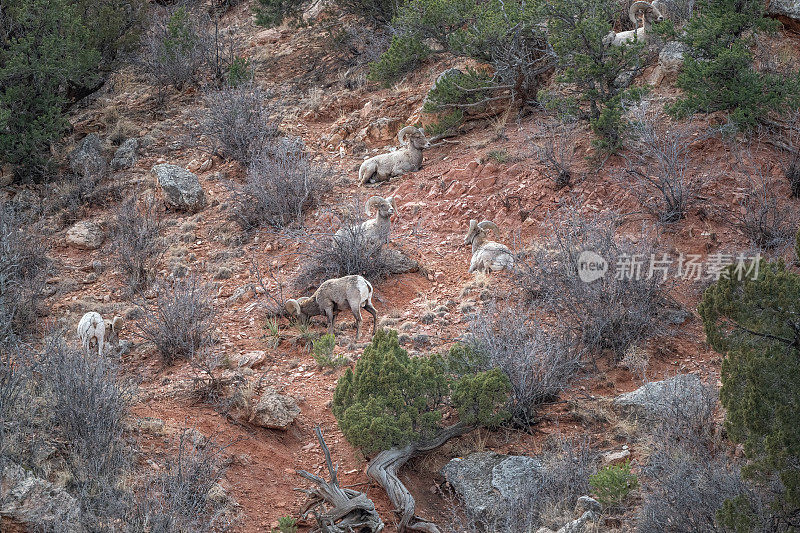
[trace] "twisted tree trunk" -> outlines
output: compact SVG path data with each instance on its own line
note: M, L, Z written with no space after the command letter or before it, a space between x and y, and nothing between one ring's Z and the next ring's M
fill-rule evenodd
M296 470L297 474L315 483L317 487L310 489L294 489L304 491L309 497L300 514L304 519L311 513L317 520L317 528L312 529L312 532L334 533L350 533L354 531L374 533L379 533L384 529L384 525L379 516L372 501L363 493L350 489L340 487L337 478L337 469L333 466L329 450L323 438L320 427L316 426L315 432L323 450L327 467L332 479L329 483L320 477L303 470Z
M408 531L419 531L429 533L440 533L438 527L432 522L415 515L415 502L413 497L397 476L398 470L410 459L438 448L452 438L462 435L471 431L475 426L458 423L443 429L432 439L426 442L412 443L400 448L394 448L380 452L368 465L367 476L374 480L384 488L400 519L398 528L400 533Z

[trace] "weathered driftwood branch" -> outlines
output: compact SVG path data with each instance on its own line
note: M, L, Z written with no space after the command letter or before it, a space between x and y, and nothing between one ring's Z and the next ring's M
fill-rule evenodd
M295 489L305 492L308 496L308 500L301 510L301 516L304 520L310 514L316 518L317 526L311 532L334 533L351 533L355 531L367 533L379 533L385 528L377 512L374 504L364 493L338 486L337 469L333 466L329 450L323 438L321 430L317 425L315 432L324 453L327 468L331 477L330 483L320 477L303 470L296 470L297 474L318 485L311 489Z
M443 429L431 440L419 443L412 443L400 448L394 448L380 452L368 465L367 476L374 480L384 488L400 519L398 529L400 533L408 531L419 531L429 533L440 533L438 527L432 522L415 515L415 502L413 497L400 480L397 475L398 470L409 460L439 447L452 438L465 434L475 427L459 423Z

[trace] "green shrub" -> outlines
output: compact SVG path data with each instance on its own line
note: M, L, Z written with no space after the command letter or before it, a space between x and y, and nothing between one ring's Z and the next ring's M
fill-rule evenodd
M252 66L248 58L238 57L229 64L227 71L227 82L230 87L236 87L253 79L253 73Z
M743 445L749 464L742 470L745 477L769 487L761 496L771 500L769 507L779 522L790 523L800 510L800 478L797 467L800 462L800 427L797 423L798 401L800 397L800 329L797 318L800 314L800 276L786 268L782 262L770 263L760 260L757 272L737 272L737 265L732 265L725 270L721 279L707 289L698 308L709 344L725 356L722 363L720 401L726 409L725 427L730 438ZM755 520L761 503L751 494L727 501L719 517L724 524L739 531L737 526ZM770 482L777 478L779 483Z
M272 27L280 25L284 19L289 18L299 22L303 2L298 0L258 0L258 4L254 9L256 24L261 26Z
M596 474L589 476L589 483L601 503L608 506L618 506L626 499L630 492L636 489L639 485L637 476L631 472L630 465L630 460L618 465L610 465L600 469Z
M508 415L502 407L507 400L509 386L507 378L497 369L460 376L449 373L446 356L412 357L398 345L397 331L379 330L354 367L338 380L334 395L332 409L342 431L349 442L369 454L433 437L442 427L444 409L451 407L456 409L462 422L472 425L495 425L506 419Z
M542 20L538 3L519 0L475 2L471 0L412 0L402 5L392 22L392 26L397 32L389 49L371 68L370 75L371 79L388 83L413 70L429 55L447 53L461 57L473 58L492 65L494 73L480 81L488 89L504 88L511 91L515 100L524 103L535 99L542 78L552 64L552 55L548 52L544 33L539 24ZM436 43L435 50L424 43L431 40Z
M381 56L379 60L370 64L370 71L368 75L369 80L382 82L387 87L406 73L411 72L431 54L431 48L412 36L403 36L395 35L392 39L389 49Z
M423 107L425 113L443 113L435 129L440 128L442 133L453 129L461 124L465 115L464 111L471 108L479 111L483 104L488 103L495 85L491 75L483 71L467 68L465 72L453 72L439 78L429 93ZM430 135L431 130L427 130Z
M315 360L320 367L331 367L336 368L344 365L349 361L346 357L341 355L334 357L335 338L333 334L328 333L312 341L312 354Z
M585 115L597 137L594 144L605 151L616 151L621 145L625 125L622 116L622 103L624 99L635 97L634 90L629 90L621 80L621 75L630 76L641 69L640 55L645 43L634 42L620 46L605 46L602 40L612 30L610 22L618 5L612 0L556 0L548 3L546 9L549 16L548 23L550 42L556 54L561 81L572 84L575 90L574 101L589 108Z
M682 116L696 112L729 111L732 120L738 127L751 128L771 111L780 112L798 104L800 100L800 81L796 72L786 74L774 72L759 72L754 68L752 51L757 35L762 32L771 33L779 26L778 22L764 16L764 3L759 0L702 0L698 3L699 13L688 22L683 40L690 48L685 55L683 69L678 78L677 85L685 91L685 96L668 109L675 115Z
M297 520L289 516L279 517L278 523L278 527L273 529L273 533L297 533L298 529Z

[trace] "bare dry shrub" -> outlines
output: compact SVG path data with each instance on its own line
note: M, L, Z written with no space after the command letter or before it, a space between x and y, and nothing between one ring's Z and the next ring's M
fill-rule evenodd
M539 123L539 127L542 132L540 138L534 141L534 152L536 156L546 167L548 176L554 183L556 190L571 185L574 177L575 147L580 132L576 120L566 117Z
M161 236L163 223L156 209L155 201L151 197L141 202L134 195L120 205L116 212L114 223L111 233L111 254L117 267L121 270L127 278L129 292L134 293L146 288L151 281L166 247Z
M195 532L200 533L226 531L231 525L225 502L213 497L211 491L224 474L222 455L224 449L211 439L206 439L202 442L190 442L189 430L184 430L180 438L177 455L168 457L164 468L159 472L150 476L139 490L136 505L128 519L132 531L173 532Z
M303 253L305 258L295 283L296 288L302 289L316 285L328 279L351 275L360 275L371 281L378 281L393 273L397 257L381 243L370 242L360 227L366 217L360 207L362 203L357 199L349 208L345 208L340 216L342 233L338 235L331 232L325 232L308 235L309 245Z
M313 164L301 140L280 138L275 143L270 143L252 157L244 184L231 183L233 208L232 217L246 231L265 226L279 229L294 224L301 224L304 213L318 204L320 197L331 187L325 169Z
M104 173L88 173L84 175L69 175L54 184L49 201L51 210L59 216L59 221L62 226L70 225L85 217L88 208L96 206L106 206L112 201L121 201L120 187L114 183L104 183Z
M651 256L661 257L655 238L644 230L635 242L617 234L618 220L613 214L583 215L575 209L567 209L550 221L550 240L517 258L517 270L513 280L529 304L534 308L545 312L545 321L549 326L568 331L582 353L594 356L609 348L620 358L631 345L644 341L658 333L663 333L665 315L672 304L667 295L670 280L664 281L661 272L655 271L653 276L648 277L648 267ZM593 252L605 260L609 270L600 278L589 283L582 280L579 275L581 261L585 260L584 252ZM619 273L613 272L617 265L624 266Z
M0 351L0 471L8 460L18 457L20 452L20 439L30 421L29 411L25 408L30 405L30 382L34 366L30 359L30 355L21 343L6 344Z
M180 91L185 84L194 84L201 78L203 67L207 65L210 53L209 38L205 25L206 21L183 1L174 5L156 6L151 11L150 27L144 32L142 39L142 50L137 59L137 63L144 73L150 77L159 88L174 86Z
M675 123L666 116L649 109L645 101L633 109L634 118L630 121L628 130L630 134L626 143L628 149L626 174L628 179L624 181L638 198L647 211L663 223L674 223L684 218L689 207L695 196L699 184L687 175L687 168L691 160L691 145L702 138L694 126Z
M0 206L0 345L13 341L19 334L28 333L38 324L37 317L41 307L46 285L46 280L51 268L51 262L46 254L47 249L37 230L37 226L30 217L23 215L7 202Z
M648 438L653 449L641 474L644 502L639 512L638 531L645 533L657 532L674 533L687 531L710 532L728 531L716 523L716 514L726 499L742 494L747 490L741 479L739 464L727 456L718 435L714 412L717 405L716 389L706 387L692 402L686 402L677 395L666 399L665 415L648 427Z
M632 345L625 351L624 355L620 361L620 365L628 370L642 381L646 382L646 373L649 363L649 355L647 350L636 345Z
M270 96L257 87L246 85L235 87L228 87L208 93L205 98L206 107L203 111L203 131L213 142L212 150L222 153L225 157L234 159L246 165L250 163L253 156L260 154L268 142L273 142L279 133L276 121L271 118L273 111L266 103Z
M123 436L123 422L134 391L122 380L117 365L107 357L89 356L81 350L70 350L61 341L50 341L45 348L41 378L41 389L50 423L56 432L50 436L65 447L65 465L69 481L67 489L79 499L83 508L98 516L109 516L119 512L120 481L131 469L130 450Z
M215 312L211 302L211 287L202 282L198 276L191 274L183 278L177 278L170 281L164 280L154 286L155 297L150 301L143 299L138 303L144 314L143 320L137 325L139 336L153 343L161 356L164 364L168 365L178 358L193 360L211 346L213 341L211 329Z
M751 242L755 246L764 250L768 250L782 247L792 242L800 222L800 218L794 206L782 203L776 192L774 187L760 171L754 169L755 176L750 175L750 185L743 199L739 210L734 208L730 213L733 223Z
M784 149L785 156L784 167L784 174L790 186L791 195L794 199L800 197L800 110L789 116L789 126L786 138L787 143Z
M516 307L501 307L491 303L471 322L466 344L483 357L482 367L491 368L498 367L509 377L512 393L509 408L515 423L525 428L536 422L536 405L556 399L559 393L569 387L572 379L580 367L580 355L568 337L548 329L530 318L526 310Z

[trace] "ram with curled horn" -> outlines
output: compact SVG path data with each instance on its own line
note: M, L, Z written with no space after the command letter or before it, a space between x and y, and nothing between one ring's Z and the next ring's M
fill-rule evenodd
M629 18L636 29L617 33L612 31L603 39L604 46L622 46L636 41L649 43L652 38L652 25L658 22L662 22L664 19L661 8L661 4L656 0L651 3L641 0L637 0L631 5L628 12ZM639 26L639 20L641 16L643 23L641 29Z
M373 336L376 330L377 318L377 312L372 303L373 287L366 279L358 275L350 275L345 277L331 279L322 283L312 296L295 299L290 299L285 302L285 309L289 315L304 322L308 322L311 316L324 315L327 319L330 333L334 335L334 320L337 313L342 310L350 309L356 320L356 341L360 336L362 320L361 308L373 315Z
M486 240L489 229L499 233L499 227L488 219L480 222L470 219L469 229L464 242L472 245L472 257L468 273L478 272L485 273L496 271L513 269L514 263L514 256L512 252L506 245L496 242Z
M423 150L428 147L429 143L422 130L413 126L406 126L399 131L397 137L403 148L384 154L380 154L364 161L359 169L359 183L362 185L387 181L394 176L399 176L409 172L414 172L422 168Z

